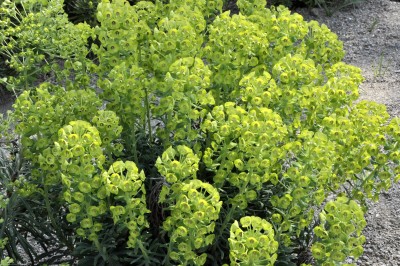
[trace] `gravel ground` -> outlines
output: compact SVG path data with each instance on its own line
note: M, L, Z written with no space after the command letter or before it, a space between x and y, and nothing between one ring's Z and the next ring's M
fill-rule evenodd
M378 102L386 105L391 116L400 116L400 2L385 0L366 0L363 4L334 13L330 18L322 9L300 9L295 11L300 13L308 20L316 20L327 25L343 41L346 54L344 61L362 69L365 82L361 85L360 98ZM371 203L366 218L368 224L364 231L367 241L364 247L366 253L357 261L357 265L364 266L400 266L400 184L395 184L387 193L383 193L378 203Z
M345 61L362 69L365 80L361 87L360 95L362 99L372 100L386 105L388 112L393 116L400 116L400 2L385 0L366 0L363 4L336 12L329 18L322 9L296 9L308 20L313 19L325 24L334 32L338 34L339 38L343 41L346 52ZM371 203L366 217L368 224L364 232L367 239L365 246L365 254L357 261L357 265L374 266L395 266L400 265L400 184L396 184L386 193L382 193L379 203ZM3 113L11 107L10 94L0 94L0 112Z

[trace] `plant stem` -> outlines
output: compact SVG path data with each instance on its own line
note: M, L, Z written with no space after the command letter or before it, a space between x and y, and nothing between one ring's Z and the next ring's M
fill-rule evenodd
M145 258L146 264L150 264L150 260L146 250L141 240L137 240L138 245L141 251L144 258Z
M171 143L170 141L171 129L170 131L168 126L167 126L169 121L171 120L171 116L172 116L170 112L169 112L165 115L166 117L164 124L165 129L164 129L166 133L165 135L166 135L165 141L164 144L164 148L168 148L169 147Z
M1 214L4 214L2 218L3 218L3 221L0 232L0 240L2 240L5 233L6 228L8 221L8 210L10 199L8 199L9 201L3 210ZM3 250L4 249L0 248L0 258L3 258ZM14 197L15 194L14 194L10 197Z
M132 142L133 142L132 145L133 159L136 165L137 164L138 164L137 146L137 142L135 126L133 123L132 132L132 139L133 137Z
M145 104L147 120L147 124L149 132L149 140L150 144L153 143L152 132L151 125L151 121L150 110L149 101L148 97L149 97L147 88L145 86Z
M164 265L171 265L170 260L170 254L172 250L173 246L172 240L171 242L170 240L168 247L168 249L166 257L166 262L165 260L163 261Z
M68 248L69 250L73 250L74 247L73 246L65 237L62 233L62 231L61 229L56 222L55 217L54 219L53 213L49 199L48 187L46 184L44 187L44 194L43 194L45 202L47 212L51 223L56 232L56 234Z
M27 67L25 66L25 62L28 61L29 63L29 58L25 58L24 63L24 71L25 83L24 81L25 85L25 88L24 88L26 92L28 90L28 86L27 71Z
M233 216L235 209L236 211L236 207L237 206L233 205L232 206L229 210L226 216L225 215L225 219L223 222L219 231L218 230L218 234L215 238L215 244L213 247L213 253L215 253L217 247L216 242L217 244L219 240L222 236Z
M101 244L97 238L93 240L94 245L95 243L96 248L100 254L104 261L108 261L108 257L106 252L105 254L104 251L107 249L103 249L102 245Z

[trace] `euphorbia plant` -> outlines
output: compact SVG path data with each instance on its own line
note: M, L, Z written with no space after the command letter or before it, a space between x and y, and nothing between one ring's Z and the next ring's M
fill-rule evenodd
M328 28L315 22L305 22L301 16L283 7L265 9L265 1L238 1L239 14L222 13L222 1L141 1L134 5L122 0L103 0L97 8L98 25L81 36L86 38L94 32L96 40L91 48L97 58L92 62L82 58L82 62L67 57L63 66L74 71L79 82L44 83L34 89L22 93L15 105L16 132L20 134L25 156L32 167L32 173L16 189L26 198L39 193L45 201L61 189L63 195L56 198L59 206L64 212L75 241L71 248L82 263L112 263L207 265L258 263L264 265L279 263L294 263L300 250L310 247L316 262L326 265L343 263L347 256L359 257L362 252L363 209L367 198L377 199L380 191L389 188L393 178L399 179L399 157L400 121L397 117L390 121L383 105L364 101L358 102L358 87L363 80L360 69L341 62L344 54L342 44ZM55 221L51 203L47 205L47 214ZM87 82L96 77L97 87ZM60 2L49 1L48 6ZM334 200L326 202L329 195Z
M85 73L87 68L91 68L92 62L85 60L88 53L86 45L89 37L93 36L93 32L89 25L82 23L75 25L69 22L67 16L63 10L63 0L39 1L26 0L16 1L4 0L0 6L0 40L1 44L0 53L3 54L9 67L15 71L16 75L4 80L8 88L19 92L26 90L38 82L39 77L42 79L55 79L59 82L65 83L67 87L72 86L72 83L86 85L89 83L89 78ZM59 65L63 62L63 66Z

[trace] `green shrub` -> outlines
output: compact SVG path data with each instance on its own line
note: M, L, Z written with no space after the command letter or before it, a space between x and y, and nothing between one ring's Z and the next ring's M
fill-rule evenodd
M63 10L63 0L39 1L24 0L18 1L12 1L6 0L1 3L0 10L0 39L1 45L0 52L5 59L8 66L15 71L15 75L8 78L5 82L9 90L15 90L18 92L29 89L44 80L38 80L39 77L49 80L55 80L69 84L73 82L80 82L84 84L88 84L89 80L82 79L82 74L88 66L83 63L88 53L87 45L87 40L92 34L90 27L86 24L82 24L74 25L68 21L67 17ZM63 67L59 65L65 62ZM71 79L74 74L75 77Z
M121 264L152 265L257 264L266 265L299 263L299 253L310 247L314 260L321 265L344 262L348 256L358 257L362 254L365 202L368 198L377 200L380 192L399 179L399 159L400 119L390 120L384 106L372 102L358 101L358 87L363 80L360 69L341 62L344 54L342 44L326 26L310 22L282 7L266 9L264 0L238 0L239 16L221 12L223 1L186 1L172 0L167 3L142 1L134 5L122 0L103 1L97 7L98 27L68 25L61 10L43 19L66 23L61 34L51 36L66 46L63 62L53 73L61 78L35 86L30 81L28 72L21 71L18 77L30 86L15 87L23 91L14 104L15 132L20 135L23 152L31 173L16 181L13 188L20 197L42 201L52 227L65 245L69 254L83 265L114 265ZM91 47L95 60L87 59L86 39L90 36L98 39ZM77 36L76 31L80 32L79 43L63 43L65 36ZM7 24L8 33L18 26L23 33L31 22L19 25ZM51 10L63 3L58 0L52 0L43 8ZM26 44L17 39L13 48L20 52ZM70 55L70 51L79 51L79 56ZM31 14L21 15L22 21ZM97 87L89 81L97 80Z
M324 210L320 214L320 225L314 228L314 233L319 240L314 243L311 250L316 261L328 265L334 265L338 262L343 262L349 255L358 258L363 252L362 244L365 242L365 237L361 235L361 233L366 224L364 218L364 214L360 207L356 202L345 197L338 197L335 201L331 201L327 203Z

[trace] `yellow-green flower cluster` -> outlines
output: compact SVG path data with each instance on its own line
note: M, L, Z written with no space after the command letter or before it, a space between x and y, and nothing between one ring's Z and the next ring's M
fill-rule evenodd
M153 130L150 126L150 114L155 118L161 120L164 128L159 128L158 134L167 146L172 132L175 140L189 139L194 140L199 136L192 126L200 117L204 105L213 103L213 96L204 89L209 88L211 72L201 59L195 58L204 43L200 33L205 29L206 23L202 13L196 8L191 10L186 4L176 8L172 2L166 10L162 5L144 1L132 6L127 1L103 1L99 6L97 15L101 26L95 30L101 45L93 45L94 53L99 56L100 62L97 72L104 74L104 78L99 79L98 84L103 91L102 98L108 102L107 108L116 112L120 118L125 132L129 132L141 130L151 134ZM192 4L201 5L194 1ZM159 19L160 12L163 18Z
M320 214L320 225L314 228L314 233L318 240L312 245L311 250L314 258L322 265L335 265L338 263L344 262L347 257L350 256L357 258L361 256L363 252L363 245L365 241L365 237L361 233L366 225L363 212L358 204L354 200L350 200L346 197L339 197L334 201L329 201L325 206L324 210Z
M389 157L396 148L397 144L391 141L393 132L384 125L389 117L384 106L373 102L361 101L355 105L348 111L336 113L324 118L322 122L323 130L331 141L335 144L336 158L334 173L339 184L336 185L332 184L336 188L346 180L352 180L356 186L352 193L353 197L362 200L366 197L374 199L378 199L380 190L387 189L391 186L391 179L390 168L388 164Z
M118 138L122 129L118 124L119 118L111 111L99 111L97 116L93 117L101 105L101 101L93 91L89 90L75 90L65 91L60 87L46 83L42 83L41 86L34 90L24 92L19 96L14 105L15 110L14 117L19 122L16 128L16 132L21 134L21 141L24 147L24 156L32 161L38 167L37 171L32 171L33 177L45 176L39 169L54 172L48 174L53 175L55 170L59 167L59 162L52 157L56 148L53 143L58 139L58 129L74 120L80 120L93 121L100 132L101 138L104 138L102 145L106 153L112 150L115 152L122 150L122 145L117 144L111 148L111 142Z
M32 177L42 179L41 183L51 184L55 184L60 181L59 176L56 172L60 166L60 162L56 158L54 142L58 140L58 130L70 121L82 119L90 121L93 115L102 104L94 92L89 90L73 90L65 92L61 87L46 83L42 83L40 87L30 91L24 91L17 99L14 105L15 110L14 114L14 119L19 122L15 130L17 133L21 134L21 142L24 148L23 152L24 156L32 162L35 168L32 171Z
M159 14L163 12L162 10L162 6L156 3L156 4L150 1L140 1L133 6L134 11L138 16L139 23L142 21L146 23L149 27L151 29L153 29L155 25L159 18ZM147 36L143 35L144 36L138 35L139 39L147 40L146 39ZM120 1L112 1L114 2L112 3L117 2L123 3L127 1L123 1L119 0ZM129 17L129 12L128 15Z
M98 84L102 91L101 98L107 102L107 109L115 112L121 120L121 122L126 132L139 126L136 124L142 125L146 118L146 111L143 107L148 96L146 93L146 88L150 88L147 80L144 74L144 70L140 67L132 63L129 67L126 62L121 62L120 64L114 67L108 74L106 78L98 80Z
M101 198L92 196L101 192L102 182L98 174L105 159L101 147L101 141L98 130L85 121L77 120L70 123L59 130L58 137L58 141L54 143L54 148L51 150L55 160L59 161L61 165L61 178L64 190L63 194L63 198L68 204L69 213L66 217L67 221L71 223L78 223L81 225L75 230L80 237L87 238L93 241L97 238L97 234L102 228L102 224L96 221L98 216L107 212L107 203Z
M103 185L99 190L97 194L97 198L104 200L114 198L114 203L109 208L115 225L117 223L123 224L129 231L129 235L127 245L130 248L136 248L138 239L140 238L141 230L149 226L145 215L150 212L146 206L146 191L144 185L145 176L143 171L139 171L135 163L130 161L123 162L121 161L117 161L110 166L109 170L102 173L101 177Z
M196 0L198 1L190 0L171 0L167 6L168 10L173 10L179 12L182 8L182 7L187 10L194 10L198 9L204 17L208 18L209 17L216 13L216 11L222 11L222 6L223 8L224 1L220 0ZM191 20L190 16L188 19Z
M14 264L14 260L13 259L9 257L5 257L5 258L0 259L0 264L6 266L8 266Z
M173 138L175 141L184 140L192 141L197 139L199 135L198 129L193 128L193 124L205 116L206 108L209 105L214 104L214 99L211 93L206 91L210 84L210 80L211 72L201 59L197 58L188 57L179 59L172 64L165 76L165 80L156 84L165 90L156 93L160 98L159 102L152 106L152 114L164 122L164 128L159 128L157 133L167 144L170 137L170 133L173 132Z
M111 156L111 154L117 155L121 155L123 150L123 145L120 143L114 143L113 141L119 138L122 131L122 126L119 125L119 118L115 112L107 110L98 111L96 116L93 117L92 122L94 126L98 129L102 143L103 151L106 155Z
M230 229L229 246L230 250L229 254L231 265L274 265L277 258L278 243L274 238L274 230L271 224L267 221L256 216L245 216L240 219L240 225L238 221L234 221Z
M198 255L196 251L211 244L214 239L214 234L215 222L218 218L222 203L218 191L211 185L197 179L196 175L198 168L199 159L188 146L179 145L174 150L171 146L162 155L162 157L157 159L156 166L158 170L165 178L168 185L163 186L162 190L159 196L159 203L169 203L171 214L163 223L163 229L170 233L170 246L168 255L173 260L182 263L196 263L199 265L204 265L206 258L206 254Z
M230 16L229 12L225 12L216 18L209 28L210 34L206 45L202 50L203 55L212 66L213 75L212 80L214 86L221 91L214 91L218 98L224 99L230 88L235 88L244 72L260 64L263 59L257 57L260 52L268 49L269 43L265 33L260 28L258 24L250 22L245 16L239 15ZM227 86L224 91L219 89L222 86ZM221 95L216 94L221 92Z
M277 193L270 198L270 202L277 211L271 216L272 220L282 235L279 236L281 241L286 245L290 245L290 235L296 234L298 237L301 231L308 227L313 220L314 211L309 207L316 205L318 206L322 204L329 192L326 188L334 184L339 184L338 180L334 179L333 170L332 170L335 160L336 153L334 144L321 132L312 133L305 130L298 135L298 140L293 142L289 142L282 147L291 158L296 158L296 162L287 163L287 166L283 168L281 182L285 189L279 189Z
M253 14L258 11L265 10L265 7L267 3L265 0L250 0L252 1L244 0L238 0L237 3L238 8L240 9L240 13L245 15L248 16L249 16Z
M59 0L51 0L39 5L34 1L23 1L22 5L23 13L19 10L20 8L15 1L2 1L0 9L0 17L2 22L0 25L0 53L4 55L7 59L7 64L12 68L16 70L20 75L8 79L9 84L14 90L29 89L27 85L40 74L52 73L57 76L64 76L59 69L57 60L62 59L69 59L73 61L85 61L85 58L88 53L86 46L88 38L92 35L92 30L88 25L84 24L75 25L69 22L67 16L63 10L63 1Z
M345 104L351 105L354 100L358 99L358 86L362 83L364 79L361 74L361 69L354 66L349 65L343 62L339 62L334 64L330 67L326 69L326 75L328 79L324 87L330 97L335 99L334 104L339 107Z
M250 108L251 107L268 107L273 101L278 100L282 93L280 89L275 81L267 71L263 71L266 69L260 68L254 68L251 72L243 76L239 83L238 87L232 91L231 96L233 98L238 98L242 101L242 105L246 105Z
M95 170L95 166L102 170L102 165L104 162L104 155L102 154L101 143L101 139L98 130L89 123L81 120L73 121L58 131L58 141L56 142L52 151L60 162L61 166L61 170L67 174L85 177L91 177Z
M169 195L168 201L175 203L170 207L171 215L163 222L163 229L169 233L170 237L170 241L168 255L174 261L184 264L191 263L197 265L204 265L207 257L206 253L198 255L196 251L213 243L215 236L214 234L215 222L218 218L222 203L218 192L216 188L209 184L196 179L187 181Z
M386 143L391 149L388 150L387 158L397 165L398 166L394 168L393 174L394 178L394 182L396 182L400 181L400 118L395 118L390 121L390 122L387 126L386 132L387 131L389 136ZM393 145L388 145L388 144L392 144Z
M161 158L159 157L156 162L156 166L160 174L165 177L165 181L171 184L175 184L178 186L182 185L186 180L191 179L197 179L196 174L197 174L199 159L193 152L189 147L182 145L178 145L175 149L170 147L164 151ZM162 198L161 202L164 200Z
M301 55L297 54L293 55L289 54L280 59L272 68L272 75L278 82L283 91L288 90L292 87L299 87L313 85L312 82L316 82L320 77L317 69L316 69L314 61L310 59L306 59ZM282 97L286 97L292 99L294 103L297 102L295 95L288 94L290 95L282 95Z
M100 64L97 70L98 74L110 71L115 66L124 61L130 65L136 63L138 60L139 55L138 50L138 42L150 33L150 29L144 20L139 20L139 15L131 5L127 1L119 0L111 3L108 1L102 1L97 8L97 18L102 27L95 27L95 32L101 44L99 48L95 43L92 47L93 51L99 58Z
M387 130L392 137L394 141L399 141L400 139L400 118L395 118L390 121L390 122L387 126Z
M308 32L304 39L303 43L298 47L298 51L303 54L307 54L307 57L315 61L316 64L323 66L332 65L342 60L344 56L343 43L337 39L337 35L330 30L325 24L320 25L317 21L309 21L308 24Z
M304 130L297 136L302 146L300 150L295 151L301 164L287 170L288 177L299 185L302 183L301 187L316 186L324 186L330 182L333 174L332 169L336 160L335 161L337 155L335 143L329 139L327 135L321 132L311 132L307 130ZM308 175L309 180L306 182L300 177ZM318 201L320 205L323 201Z
M97 242L98 234L103 228L100 217L110 211L115 224L120 223L129 229L128 247L135 247L142 228L149 227L144 215L149 212L146 207L145 191L143 182L145 178L143 171L139 173L135 164L129 161L125 162L118 161L113 163L107 171L99 172L103 167L105 157L102 152L100 135L97 129L84 121L73 121L68 125L59 130L59 139L52 151L56 155L55 159L61 162L61 177L64 188L63 198L68 204L69 213L66 218L68 222L81 224L76 233L81 237Z
M288 9L281 7L272 10L264 9L263 1L239 1L238 5L242 6L246 10L241 10L241 14L230 17L228 12L221 15L210 25L210 37L203 51L204 55L213 66L213 82L219 86L223 86L224 93L236 87L241 76L245 74L251 69L255 67L263 68L270 72L274 64L282 57L290 53L298 53L297 48L293 43L302 43L308 31L307 23L303 21L302 17L297 14L291 15ZM304 57L308 58L307 53L301 53ZM250 16L243 16L242 14L252 13Z
M39 87L34 90L23 92L17 99L14 105L15 110L14 115L16 119L20 122L17 128L17 132L28 137L35 135L49 137L52 142L57 138L55 136L59 128L71 121L78 119L83 119L87 120L91 118L92 114L101 106L101 102L95 93L90 90L73 90L65 92L61 87L46 83L42 83Z
M185 6L184 6L179 9L172 12L167 16L158 22L153 34L154 39L150 40L150 55L153 69L157 72L166 73L171 65L178 59L188 57L195 57L198 53L203 43L203 39L200 33L205 29L206 23L202 15L197 9L192 10Z
M232 102L226 102L224 105L216 106L207 116L202 125L202 129L210 134L211 142L210 146L205 151L202 157L203 161L208 168L215 171L214 181L217 186L221 186L227 181L232 185L239 188L240 192L236 200L242 208L246 208L246 198L245 193L247 189L260 189L262 184L269 181L276 185L278 181L278 176L273 171L273 167L278 161L286 156L285 151L279 148L281 142L286 138L287 130L279 115L274 112L270 109L262 107L248 108L244 108ZM254 192L249 194L249 200L254 199Z
M279 147L281 142L286 138L287 131L279 116L270 109L261 107L247 110L228 101L224 106L218 106L214 108L202 125L202 129L208 131L212 140L211 145L204 152L202 159L207 167L215 171L214 182L217 187L227 186L226 181L231 185L239 189L238 194L230 196L230 202L241 209L245 209L249 203L258 197L257 191L260 190L265 183L270 182L275 185L279 182L278 169L279 161L286 157L286 152Z
M269 9L262 9L254 10L252 15L248 16L249 20L260 25L262 30L266 35L270 44L267 51L262 51L263 62L271 71L271 67L281 58L289 54L301 54L308 59L307 53L303 53L302 48L308 46L305 42L309 29L307 22L303 20L302 16L296 13L291 14L290 10L282 6Z

